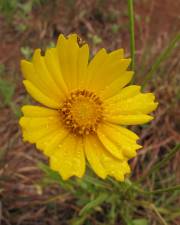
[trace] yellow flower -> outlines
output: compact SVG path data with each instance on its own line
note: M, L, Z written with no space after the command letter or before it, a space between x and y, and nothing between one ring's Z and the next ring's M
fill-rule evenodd
M64 180L72 176L82 177L85 173L86 161L87 160L96 174L104 180L108 175L114 177L118 180L123 181L126 174L130 173L130 169L128 164L128 160L136 155L136 150L142 147L136 143L138 136L122 125L133 125L146 123L154 118L148 114L158 106L154 101L154 95L150 93L141 94L140 90L140 86L132 85L125 87L130 81L133 75L133 71L126 71L131 60L125 59L123 49L119 49L108 54L105 49L101 49L89 63L89 49L87 44L81 42L76 34L71 34L67 38L60 34L56 47L48 49L42 57L40 49L35 50L32 61L32 63L22 59L21 66L25 80L23 82L27 91L33 98L44 106L24 105L22 109L24 115L20 120L24 140L33 143L49 157L51 168L59 172Z

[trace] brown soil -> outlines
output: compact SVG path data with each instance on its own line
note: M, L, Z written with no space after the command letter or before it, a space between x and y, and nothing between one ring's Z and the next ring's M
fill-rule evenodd
M50 4L46 4L34 9L24 21L28 29L23 32L17 31L17 25L22 21L15 15L13 20L9 24L6 20L3 15L0 15L0 64L6 65L6 74L16 82L21 80L19 65L19 61L23 57L20 50L21 46L29 46L33 48L41 47L43 48L52 41L55 41L60 32L65 34L76 32L91 44L92 53L96 52L98 48L105 47L111 50L121 47L124 47L129 55L129 44L128 21L127 11L125 1L111 0L113 1L98 1L92 0L88 1L77 0L74 5L68 5L67 1L50 1ZM18 120L9 106L0 109L0 147L1 151L0 160L0 219L2 209L2 225L14 225L49 224L56 225L68 224L68 220L73 214L78 212L79 208L73 204L73 197L66 193L62 192L58 185L53 185L49 188L42 190L39 181L42 177L42 173L38 168L36 164L38 160L43 161L47 161L47 159L31 145L23 142L18 124ZM135 5L136 23L135 27L136 33L136 41L137 71L140 67L144 48L149 45L151 49L151 55L150 62L161 51L180 28L180 0L175 1L165 0L137 0ZM147 166L147 170L157 159L162 154L168 149L173 147L179 139L175 117L178 109L177 106L167 107L167 103L170 106L176 93L175 84L177 80L176 75L177 68L180 68L179 62L174 58L175 70L171 69L165 78L160 78L156 80L156 87L152 84L151 89L156 89L157 98L160 102L160 106L156 114L156 118L150 127L143 132L139 129L137 130L141 136L144 147L137 158L132 161L132 168L136 168L135 177L142 173L140 166L137 161L143 161L148 150L148 146L152 147L154 156L153 160ZM16 91L13 101L18 105L22 105L25 94L22 84L19 81L16 85ZM178 155L171 164L170 172L177 173L178 180L178 164L180 159ZM51 208L47 206L46 201L59 194L61 198L57 197L56 204ZM96 45L92 40L91 35L97 35L102 38L102 42ZM112 24L119 24L119 30L113 33L112 28ZM178 220L173 222L178 225ZM151 67L149 66L145 72Z

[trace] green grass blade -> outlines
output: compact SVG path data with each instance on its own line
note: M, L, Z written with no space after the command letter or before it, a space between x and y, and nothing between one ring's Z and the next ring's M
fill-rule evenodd
M134 15L133 4L133 0L128 0L128 11L130 23L130 41L131 57L132 60L131 65L131 70L133 70L134 72L135 68L135 39L134 24Z
M108 197L108 193L101 193L98 197L91 201L82 208L79 214L80 216L86 213L87 213L94 208L102 204Z
M177 186L174 186L167 188L160 189L152 191L148 191L142 192L145 194L149 195L154 194L158 194L166 192L170 192L180 190L180 185L175 185Z
M142 85L142 89L144 89L147 84L147 83L151 78L152 80L152 78L162 62L166 60L169 56L174 48L175 48L177 43L178 43L179 40L180 42L180 33L178 33L169 44L159 56L156 60L154 64L152 65L151 69L147 74L144 79L144 81Z
M163 193L167 192L171 192L172 194L172 191L180 191L180 185L175 185L177 186L174 186L166 188L159 189L152 191L144 190L136 186L135 188L134 186L134 190L135 190L140 193L146 195L151 195Z

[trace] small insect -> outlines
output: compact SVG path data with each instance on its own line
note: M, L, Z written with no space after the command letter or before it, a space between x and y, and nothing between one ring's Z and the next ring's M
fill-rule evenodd
M77 42L79 46L80 47L82 47L85 43L86 45L86 41L85 41L79 36L77 36Z

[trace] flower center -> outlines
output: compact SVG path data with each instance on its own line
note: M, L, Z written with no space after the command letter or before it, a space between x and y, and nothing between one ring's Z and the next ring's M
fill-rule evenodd
M85 90L76 90L71 93L69 98L67 98L63 104L62 109L61 107L60 112L62 116L64 124L75 134L80 135L95 133L99 122L102 120L102 110L103 112L102 102L99 97L98 97L92 92Z

